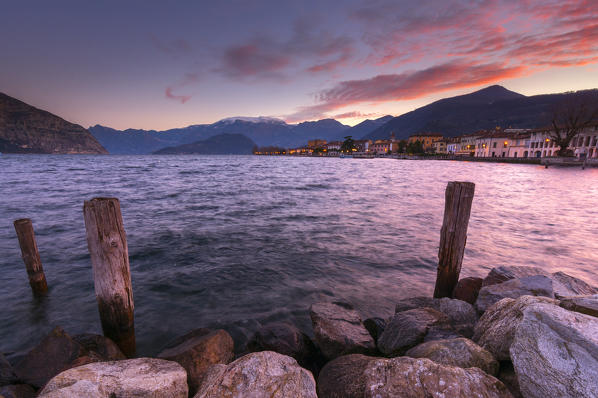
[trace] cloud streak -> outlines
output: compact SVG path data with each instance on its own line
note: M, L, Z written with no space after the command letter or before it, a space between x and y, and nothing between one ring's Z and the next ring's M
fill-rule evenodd
M505 79L520 76L525 73L526 68L522 66L509 66L503 63L477 64L462 61L447 63L422 70L395 74L378 75L368 79L343 81L328 89L319 92L316 96L316 104L303 107L293 114L286 116L289 122L323 117L327 113L348 106L365 102L372 103L413 99L431 94L450 90L489 84Z

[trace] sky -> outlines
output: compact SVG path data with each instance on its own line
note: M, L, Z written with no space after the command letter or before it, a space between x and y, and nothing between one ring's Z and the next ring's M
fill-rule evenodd
M203 1L47 1L2 1L0 17L0 91L86 127L99 124L116 128L166 129L213 122L230 116L271 116L293 123L332 117L348 125L390 114L397 116L444 97L467 93L496 83L526 95L598 88L598 0L485 0L469 1L453 0L243 1L239 0Z

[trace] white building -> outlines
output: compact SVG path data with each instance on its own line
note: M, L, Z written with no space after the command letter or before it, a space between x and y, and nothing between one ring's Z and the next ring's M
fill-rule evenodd
M581 158L598 158L598 125L585 129L571 141L569 148L573 151L576 157ZM530 157L548 157L555 156L560 147L555 145L549 130L545 129L539 129L532 132L530 140L529 149Z
M528 130L517 130L513 129L505 130L497 129L478 136L475 143L475 157L500 157L515 158L522 157L524 158L529 157L529 153L530 134Z

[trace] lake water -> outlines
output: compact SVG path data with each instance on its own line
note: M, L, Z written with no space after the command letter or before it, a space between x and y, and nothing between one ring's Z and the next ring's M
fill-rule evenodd
M261 324L288 319L310 334L309 304L322 300L344 300L352 303L366 316L391 314L398 298L432 294L446 183L452 180L474 181L476 186L462 276L484 275L491 267L502 265L535 265L550 271L561 270L598 285L598 169L545 169L540 166L438 161L230 156L36 156L2 155L0 162L0 349L14 359L32 347L57 324L72 334L86 332L101 333L82 214L83 201L98 196L119 197L128 240L134 295L138 354L151 356L170 339L197 327L225 327L239 345ZM33 299L11 221L25 217L32 218L50 291L44 300Z

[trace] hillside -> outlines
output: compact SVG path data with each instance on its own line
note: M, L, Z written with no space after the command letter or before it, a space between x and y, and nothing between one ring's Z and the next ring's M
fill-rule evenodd
M504 128L533 128L545 126L549 121L551 109L568 95L576 95L569 93L526 96L508 90L500 86L492 86L469 94L443 99L394 118L363 137L370 139L379 139L388 138L393 131L397 138L404 139L410 135L416 133L429 131L441 133L445 136L455 136L485 129L490 129L500 126Z
M108 153L87 130L80 126L69 122L57 116L29 105L0 92L0 153L29 153L52 154L103 154Z
M226 133L210 137L208 139L178 146L163 148L153 153L158 154L207 154L211 155L220 154L234 154L238 155L251 154L255 144L252 140L245 136L240 134L226 134Z

